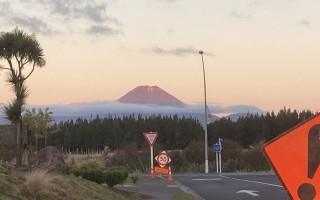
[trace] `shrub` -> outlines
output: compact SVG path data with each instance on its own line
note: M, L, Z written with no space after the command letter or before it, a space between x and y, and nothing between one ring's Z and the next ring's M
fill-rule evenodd
M36 169L27 174L26 179L26 188L28 192L29 195L37 198L39 196L43 193L47 191L48 191L51 186L51 177L49 174L47 169Z
M8 174L11 170L11 168L8 161L5 161L0 159L0 174Z
M241 159L243 148L238 142L226 139L225 138L222 144L223 144L223 149L222 156L223 154L223 159L228 160L230 159L233 160Z
M15 157L16 153L16 146L14 145L2 145L0 148L0 160L8 161L8 162L12 161Z
M107 167L122 165L124 165L126 159L126 155L124 151L118 149L113 152L115 153L109 153L110 155L105 158L105 163Z
M98 183L98 184L105 183L110 187L113 187L114 185L121 184L127 179L128 175L128 171L126 168L122 167L99 168L91 168L84 166L82 167L75 167L71 169L70 168L70 172L74 174L76 176L80 176L85 179Z
M133 184L137 184L137 183L139 180L139 176L137 175L133 175L133 173L130 177L131 180Z
M186 158L188 162L194 162L200 164L204 162L205 149L204 148L204 141L197 140L197 141L194 140L190 142L190 143L187 147L185 153L187 155ZM210 160L215 160L214 153L210 147L208 145L208 159Z
M189 165L189 163L187 161L185 151L181 150L172 150L167 152L170 154L171 161L172 160L170 164L168 165L172 166L172 171L177 172L183 172L184 165L185 166Z
M123 171L115 169L116 170L109 170L105 171L105 177L104 175L105 179L104 182L106 182L109 187L112 187L118 184L122 184L124 180L123 181L124 175Z
M222 171L225 172L232 172L243 171L243 167L242 162L240 158L234 159L230 158L224 161L222 161Z
M262 150L258 149L251 149L250 151L244 152L243 159L246 164L247 170L245 171L266 171L270 170L270 167L262 152Z
M150 162L150 151L149 146L145 145L146 147L139 151L137 144L133 143L124 146L120 149L116 150L113 154L114 155L111 154L105 158L106 166L126 166L130 172L139 171L148 171L148 167Z

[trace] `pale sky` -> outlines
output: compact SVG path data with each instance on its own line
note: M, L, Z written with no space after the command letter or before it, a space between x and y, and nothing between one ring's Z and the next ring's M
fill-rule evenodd
M230 105L237 104L254 105L266 111L278 111L284 107L300 110L309 109L313 111L319 111L320 89L320 1L314 0L137 0L0 0L0 31L12 31L16 26L30 33L35 33L44 50L47 65L43 68L37 68L32 76L28 79L27 84L31 92L27 102L32 105L45 105L61 103L86 102L106 100L114 101L139 85L156 85L188 104L203 102L203 77L201 57L197 51L202 50L206 53L204 57L207 85L207 101L213 104ZM4 79L4 73L0 71L0 103L6 103L13 98L13 94ZM0 64L7 65L2 59Z

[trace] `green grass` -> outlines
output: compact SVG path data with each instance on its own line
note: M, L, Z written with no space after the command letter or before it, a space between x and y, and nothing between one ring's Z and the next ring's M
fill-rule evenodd
M173 197L173 200L195 200L195 198L190 194L189 194L182 192L178 192L180 193L175 193Z

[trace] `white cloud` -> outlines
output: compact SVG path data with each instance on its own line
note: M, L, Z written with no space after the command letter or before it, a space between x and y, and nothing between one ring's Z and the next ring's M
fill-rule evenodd
M252 17L250 15L241 13L235 10L233 10L230 14L230 16L235 17L241 19L249 19Z
M311 25L309 21L305 20L302 20L298 22L298 24L306 27L310 27Z
M199 50L193 47L179 47L167 50L163 49L159 47L155 47L151 49L152 52L156 54L162 54L162 55L166 54L178 56L184 56L194 54L198 54L199 52ZM206 55L210 56L214 56L213 54L209 52L205 52Z
M106 36L119 35L123 35L123 32L120 30L113 29L107 26L99 26L95 25L91 27L86 31L90 34L93 34L97 36Z
M71 0L33 0L29 1L15 0L4 0L4 2L0 3L0 10L1 14L0 19L0 23L1 23L15 27L17 26L31 31L37 34L42 34L44 35L56 33L73 34L71 33L89 34L99 32L105 32L107 36L115 36L124 31L119 27L123 24L116 18L107 14L107 2L102 0L101 1L89 0L79 0L75 1ZM98 31L97 27L101 27Z
M19 24L19 26L26 27L32 31L32 32L36 33L51 34L52 32L48 27L47 25L42 19L34 17L13 17L12 20L15 24Z

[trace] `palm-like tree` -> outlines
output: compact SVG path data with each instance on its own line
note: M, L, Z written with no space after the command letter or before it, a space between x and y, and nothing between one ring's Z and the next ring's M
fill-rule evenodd
M43 50L36 38L34 34L30 35L20 29L16 28L11 32L6 32L0 33L0 60L4 60L7 61L8 67L0 65L0 69L6 70L6 80L11 86L12 91L15 93L15 97L4 109L5 115L7 119L13 123L20 125L20 131L22 126L21 119L21 114L24 110L24 106L26 103L26 99L28 95L28 91L25 85L25 81L30 77L36 67L43 67L45 63ZM17 138L17 165L21 165L21 133L22 132L18 131Z

